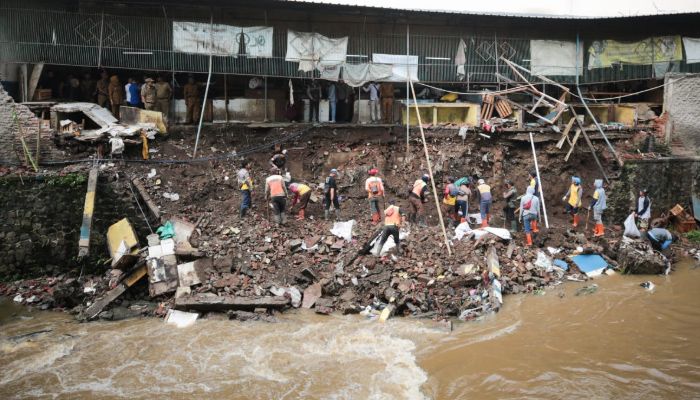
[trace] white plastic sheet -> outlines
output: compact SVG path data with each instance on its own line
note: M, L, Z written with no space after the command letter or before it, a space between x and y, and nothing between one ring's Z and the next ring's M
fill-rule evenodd
M531 40L530 47L531 59L530 63L533 74L544 75L567 76L575 76L577 73L577 61L579 68L579 75L582 70L583 62L583 46L579 46L578 55L576 51L576 43L568 41L544 40Z
M682 38L686 56L686 64L696 63L700 63L700 38L683 37Z
M351 220L344 222L335 222L333 228L329 231L336 236L344 239L349 242L352 240L352 231L353 227L356 222L355 220Z
M243 27L220 24L215 24L180 21L173 21L173 51L177 52L201 54L211 54L221 56L239 56L240 44L242 40L245 54L250 57L272 57L273 33L273 28L263 26Z
M635 220L634 213L631 213L627 218L624 223L624 236L630 237L633 238L637 238L641 237L641 234L636 226Z
M375 239L371 253L375 256L382 256L388 253L392 248L396 247L396 243L394 241L393 236L389 236L387 240L384 244L380 250L379 243L381 239L381 235ZM404 240L409 236L409 232L401 230L399 233L399 240Z
M392 65L392 76L384 80L395 82L405 82L409 76L412 81L418 81L418 56L410 55L399 55L374 53L372 56L372 62L380 64L388 64Z
M314 32L299 32L288 30L287 39L287 50L285 60L300 63L299 69L303 71L309 71L314 69L321 62L327 65L344 63L346 59L347 49L348 37L333 39Z
M198 318L199 314L186 312L170 309L167 314L165 318L165 323L170 325L174 325L179 328L184 328L190 326L194 324Z
M358 87L363 85L368 82L375 81L381 81L389 79L392 75L392 65L376 64L362 63L364 64L345 64L343 67L343 81L352 87Z

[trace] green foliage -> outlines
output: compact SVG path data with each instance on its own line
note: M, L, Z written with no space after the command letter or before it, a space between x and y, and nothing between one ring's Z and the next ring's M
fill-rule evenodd
M81 186L87 182L87 176L83 174L75 173L71 173L66 175L47 178L46 184L51 186L72 187L77 187Z
M700 230L694 230L687 232L685 235L686 238L692 242L696 243L700 243Z

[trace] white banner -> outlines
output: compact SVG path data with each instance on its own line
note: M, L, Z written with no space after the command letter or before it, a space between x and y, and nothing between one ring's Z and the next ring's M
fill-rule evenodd
M683 37L683 45L685 49L686 61L687 64L696 63L700 63L700 38L695 38Z
M353 87L358 87L363 85L368 82L375 81L381 81L388 80L392 75L392 66L384 64L372 64L365 63L361 64L345 64L343 67L343 78L344 82Z
M531 40L530 45L530 68L533 74L541 75L560 76L573 76L577 75L577 59L578 61L579 75L583 69L583 51L582 46L579 46L578 54L576 54L576 42L548 40Z
M403 82L407 81L407 71L411 81L418 81L417 71L418 73L418 56L410 55L398 55L374 53L372 56L373 63L382 64L388 64L392 65L392 76L387 79L383 79L386 81Z
M240 44L243 40L245 55L251 57L272 57L273 27L240 27L227 25L190 22L173 21L173 51L178 52L200 54L211 54L219 56L239 56ZM209 48L213 41L213 51Z
M307 72L314 69L321 62L325 65L340 64L345 62L347 51L348 38L331 39L317 33L305 32L299 32L288 30L287 45L287 50L285 60L300 63L300 70Z

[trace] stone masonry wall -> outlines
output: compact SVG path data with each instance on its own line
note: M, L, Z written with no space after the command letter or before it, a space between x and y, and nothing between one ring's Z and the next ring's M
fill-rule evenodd
M77 259L79 234L87 183L86 175L70 175L66 177L49 177L32 180L26 177L21 180L17 177L0 178L0 281L6 281L48 275L55 276L66 273L77 275L83 265L85 273L100 273L105 270L104 261L109 258L105 235L109 226L122 218L127 217L136 230L140 239L144 242L148 231L140 214L126 196L114 191L112 184L103 179L98 183L91 237L90 256L80 264Z
M33 157L36 151L36 138L39 131L39 119L34 115L30 109L23 105L15 103L12 97L6 91L0 84L0 165L15 165L24 164L24 151L20 139L20 130L14 116L15 111L22 127L21 132ZM40 147L40 161L53 161L62 159L63 153L57 149L52 140L52 131L46 130L41 132Z
M692 216L692 195L700 196L700 158L664 158L662 159L638 160L630 160L626 161L619 179L613 185L608 194L608 210L605 217L606 223L621 224L634 206L639 190L646 188L649 192L649 196L652 202L652 217L658 217L662 213L667 211L677 204L681 204Z
M692 149L692 152L699 155L696 150L700 143L700 74L668 74L665 79L667 83L671 80L683 79L667 86L664 92L664 108L669 114L669 119L670 129L666 130L675 138L679 138L687 148Z

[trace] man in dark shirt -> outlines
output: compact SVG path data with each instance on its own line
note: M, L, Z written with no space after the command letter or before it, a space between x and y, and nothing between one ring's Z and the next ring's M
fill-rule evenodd
M332 169L329 175L326 179L324 189L325 196L324 203L324 217L326 220L329 218L331 205L332 205L335 211L335 215L336 219L340 219L340 212L336 179L337 175L337 169Z

